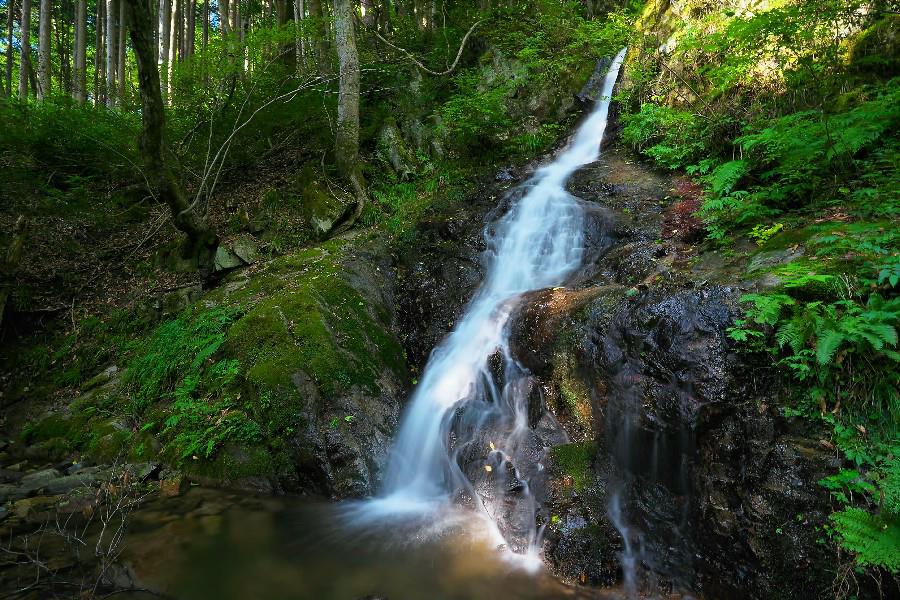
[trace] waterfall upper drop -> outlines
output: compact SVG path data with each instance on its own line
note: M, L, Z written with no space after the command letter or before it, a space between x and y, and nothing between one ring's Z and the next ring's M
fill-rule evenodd
M626 50L622 49L611 62L593 111L581 125L567 148L519 189L523 194L506 215L485 232L490 255L487 276L453 331L434 349L406 411L389 462L382 497L363 505L366 512L381 515L426 511L452 500L470 504L491 520L501 541L520 553L534 547L536 540L534 504L529 487L532 475L541 470L539 461L545 448L536 448L528 421L527 382L530 376L510 357L506 324L522 293L563 284L581 264L584 251L584 216L580 201L565 190L565 183L576 169L598 159L606 126L612 93ZM488 364L495 354L502 360L502 382ZM502 502L504 495L517 494L517 502Z

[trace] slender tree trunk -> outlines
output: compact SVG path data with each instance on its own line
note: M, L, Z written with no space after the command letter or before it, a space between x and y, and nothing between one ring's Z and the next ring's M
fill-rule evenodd
M130 21L130 35L138 67L138 77L142 108L142 129L139 145L148 178L159 196L170 208L175 226L187 235L186 255L196 260L202 276L207 277L212 271L218 238L208 224L190 204L189 198L177 176L168 164L165 137L165 112L157 63L154 59L150 0L128 0Z
M186 56L191 57L195 54L195 42L196 22L197 0L188 0L187 7L186 30L185 34L186 44Z
M75 23L74 71L73 84L73 97L77 101L83 104L86 100L86 43L87 27L86 12L87 4L86 0L76 0Z
M119 13L118 46L117 51L117 74L116 78L118 87L117 94L118 101L121 106L124 102L126 87L126 66L127 52L126 41L127 19L127 5L125 0L120 0Z
M109 108L115 105L116 78L116 64L117 60L116 49L116 26L117 4L116 0L105 0L106 22L105 36L106 90L106 103Z
M174 66L177 61L178 55L178 24L177 20L179 13L179 8L180 0L170 0L170 11L167 30L168 38L167 74L165 78L168 83L168 89L165 95L170 105L172 104L175 91L173 78Z
M101 87L104 80L103 69L103 58L104 54L103 47L103 40L105 39L103 34L104 10L105 5L103 0L97 0L96 4L95 21L94 72L94 96L93 101L95 106L99 106L102 101L102 92Z
M203 14L202 37L201 45L202 51L205 55L209 41L209 29L210 11L209 0L203 0Z
M15 0L9 0L7 8L7 42L5 83L8 97L13 97L12 83L13 65L14 60L13 41L14 24Z
M31 0L22 0L22 7L20 23L20 69L18 91L19 98L23 99L27 98L31 55L30 25L31 21Z
M171 14L171 0L160 0L159 19L159 26L158 71L161 77L161 91L164 102L168 102L169 93L169 80L168 76L169 70L169 53Z
M72 76L72 67L71 63L72 55L72 42L70 34L69 21L69 8L72 7L72 20L74 24L74 6L69 0L65 0L59 8L59 15L57 18L58 27L52 28L55 38L60 67L59 80L59 87L60 91L71 95L73 93Z
M340 229L343 230L352 225L361 213L366 201L366 193L365 184L359 164L359 135L360 69L354 29L354 11L353 0L334 0L335 47L337 51L339 70L339 87L337 121L335 145L335 160L340 173L351 185L356 198L356 207Z
M375 23L375 12L373 0L360 0L360 10L363 23L368 27L372 27Z
M293 4L295 28L296 32L295 37L295 55L297 71L299 72L305 56L305 44L302 33L302 21L305 15L304 0L294 0Z
M51 4L50 0L41 0L40 4L39 19L39 39L38 62L38 84L37 95L38 99L43 99L49 96L50 92L50 80L51 76L50 72L51 64L50 48L51 26L52 21L51 16Z

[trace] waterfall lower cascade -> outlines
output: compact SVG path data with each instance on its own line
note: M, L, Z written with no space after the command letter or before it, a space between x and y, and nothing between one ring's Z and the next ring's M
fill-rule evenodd
M611 96L626 49L622 49L613 59L591 114L580 126L568 147L548 165L542 166L520 190L522 196L501 220L486 231L490 260L486 278L453 330L433 351L408 406L389 461L382 496L356 506L353 519L383 519L418 516L420 521L434 523L445 508L462 505L484 521L486 533L498 544L511 549L516 557L531 557L536 565L540 533L534 524L536 507L531 487L542 468L540 461L547 446L535 435L528 415L528 395L534 393L529 375L510 355L506 324L522 293L563 284L581 264L584 250L583 211L579 200L565 190L565 184L575 170L598 159L607 122ZM540 418L553 420L547 413Z

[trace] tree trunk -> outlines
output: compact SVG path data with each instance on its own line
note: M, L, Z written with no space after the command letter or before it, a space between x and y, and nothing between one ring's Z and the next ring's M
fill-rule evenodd
M116 63L117 59L116 50L116 26L117 4L116 0L105 0L106 22L105 36L106 78L106 103L109 108L115 105L116 78Z
M197 0L188 0L187 5L185 40L186 45L185 50L186 57L192 57L195 53L195 38L196 22Z
M103 74L103 42L104 38L103 31L104 15L103 8L105 5L103 0L98 0L96 4L95 23L94 69L94 96L93 101L95 106L99 106L102 101L102 96L101 85L104 78Z
M31 44L30 35L31 9L31 0L22 0L22 7L20 23L20 34L21 38L20 45L20 69L18 91L19 98L23 99L27 98L28 92L29 70Z
M293 4L294 18L296 31L295 38L295 54L297 71L299 72L305 56L305 45L302 33L302 21L305 15L304 0L294 0Z
M118 87L116 96L121 106L124 102L126 86L126 64L127 52L126 41L127 19L127 6L125 0L119 0L120 4L119 9L119 22L118 37L117 60L117 73L116 77Z
M171 14L171 0L160 0L159 19L159 42L158 53L159 57L157 61L158 67L158 71L161 77L161 91L164 102L168 102L169 90L169 80L168 75Z
M167 98L170 105L174 103L174 99L176 92L175 87L174 74L175 66L179 58L179 48L180 44L179 33L180 29L179 25L179 21L181 13L180 7L183 0L170 0L170 9L168 33L169 33L168 52L168 72L166 78L168 82L168 91Z
M58 26L53 30L56 40L56 44L60 67L59 80L59 90L70 95L73 93L72 76L72 67L71 63L72 55L72 40L70 35L69 20L69 8L72 7L72 18L74 24L74 5L67 0L59 7L59 15L57 19Z
M356 200L356 205L353 212L339 229L344 230L352 225L361 213L366 201L366 193L365 184L359 164L359 135L360 69L354 29L354 13L353 0L334 0L334 12L335 44L337 52L339 69L339 87L337 121L335 145L335 161L342 176L351 184Z
M175 226L187 235L186 256L196 259L201 274L205 279L212 271L218 239L206 221L192 208L185 190L166 160L167 152L165 140L165 111L161 91L158 67L154 57L151 17L151 0L128 0L130 21L130 35L138 67L138 77L142 108L142 129L139 146L145 165L146 175L160 197L170 208Z
M360 0L360 9L363 23L365 24L367 28L371 28L375 23L375 12L373 0Z
M50 80L51 76L50 72L51 64L50 47L51 25L52 21L51 16L51 4L50 0L41 0L39 14L39 38L38 61L38 84L37 95L38 99L43 99L49 96L50 92Z
M76 0L75 25L75 46L73 88L73 98L80 103L84 103L86 99L86 36L87 32L86 9L87 4L85 0Z
M230 34L232 28L230 20L231 16L230 11L230 0L219 0L217 4L219 17L219 23L224 37Z
M209 31L210 9L209 4L210 0L204 0L203 5L202 44L202 52L205 54L209 41Z
M6 64L6 86L7 96L11 98L13 96L12 83L13 66L14 58L13 43L15 0L9 0L7 8L7 41Z

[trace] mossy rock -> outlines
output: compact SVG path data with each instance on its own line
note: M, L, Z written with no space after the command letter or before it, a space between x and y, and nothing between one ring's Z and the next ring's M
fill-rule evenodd
M572 484L575 490L581 492L594 483L596 476L593 469L594 460L597 454L597 444L593 441L587 441L556 446L551 451L554 468L560 475L571 478Z
M408 374L404 354L392 330L393 320L389 281L369 253L377 249L372 240L365 240L367 256L361 259L353 243L335 239L273 260L253 270L236 272L176 320L164 324L142 344L128 372L145 373L136 379L125 377L131 396L140 391L138 402L131 401L134 421L144 424L128 443L152 451L153 438L146 439L145 431L155 432L161 445L159 456L204 483L248 487L257 490L303 488L338 495L363 495L372 492L397 421ZM119 439L106 434L97 438L103 450ZM228 373L226 383L216 384L216 373ZM176 352L166 351L169 344L181 349ZM332 427L334 420L347 426Z

